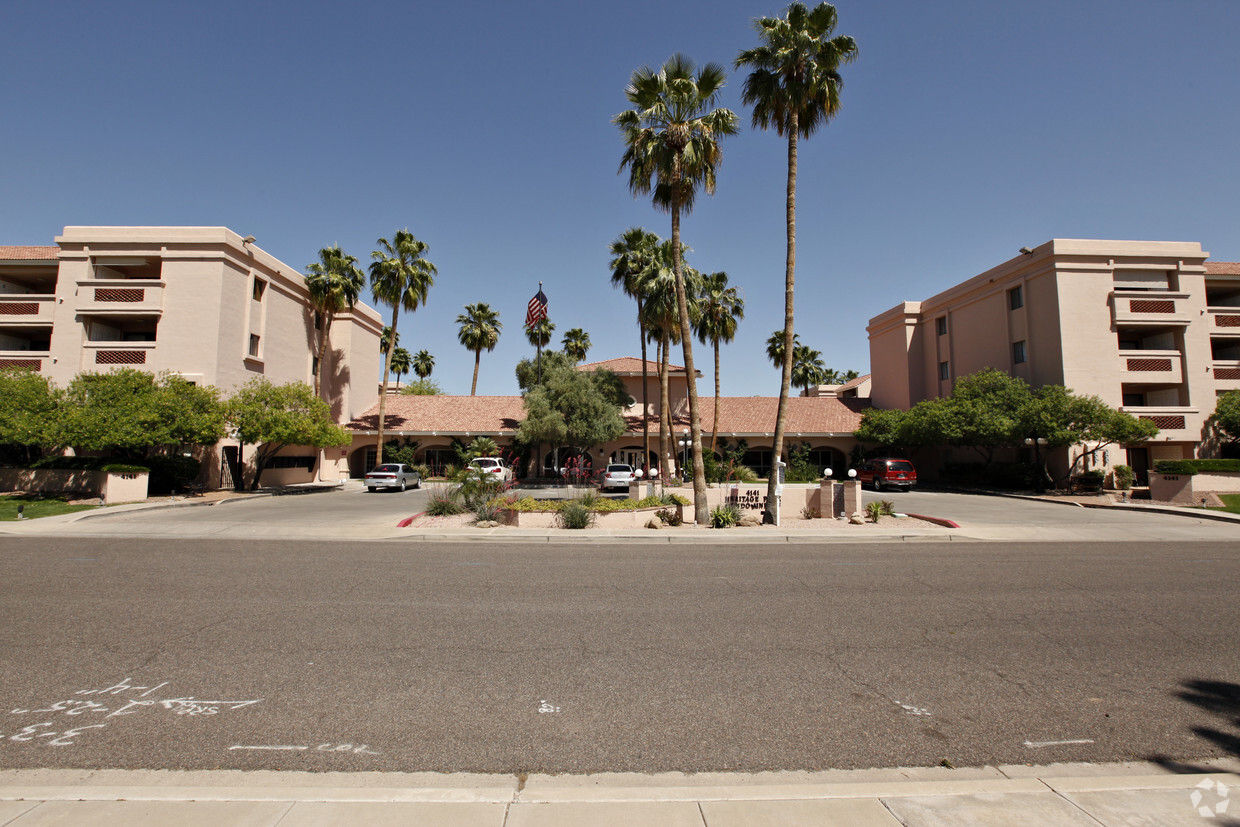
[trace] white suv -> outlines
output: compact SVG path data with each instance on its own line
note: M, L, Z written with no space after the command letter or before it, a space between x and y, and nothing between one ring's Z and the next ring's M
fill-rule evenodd
M502 458L490 457L480 457L472 460L469 467L481 473L490 474L507 485L513 478L513 471Z

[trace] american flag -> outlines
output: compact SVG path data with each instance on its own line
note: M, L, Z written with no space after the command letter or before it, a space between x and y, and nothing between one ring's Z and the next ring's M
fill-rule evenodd
M547 309L548 301L546 296L540 288L538 292L529 302L527 307L526 326L532 326L542 320L547 318Z

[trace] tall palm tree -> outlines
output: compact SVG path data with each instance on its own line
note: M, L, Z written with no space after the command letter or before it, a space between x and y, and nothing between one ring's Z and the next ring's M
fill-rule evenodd
M471 396L476 395L476 387L482 349L491 352L497 344L502 328L498 312L492 310L486 302L465 305L465 313L458 315L456 322L459 326L458 339L462 345L475 353L475 363L471 388Z
M827 369L821 357L821 353L804 345L794 347L793 365L791 381L793 386L807 390L812 385L822 384L828 381Z
M672 227L671 240L676 291L689 402L694 471L695 521L704 525L708 518L697 393L692 347L692 336L680 250L680 212L691 210L698 185L709 194L714 193L717 168L721 160L720 138L737 132L738 117L727 108L712 108L727 78L723 66L709 62L696 73L693 61L676 53L657 71L645 66L635 71L625 93L635 108L618 114L613 120L623 132L626 148L620 167L630 169L629 185L634 194L653 193L654 206L670 211Z
M438 269L424 257L429 245L416 239L408 229L396 231L391 241L385 238L377 239L380 249L372 252L372 262L369 269L372 295L376 303L390 305L392 309L391 328L395 333L400 309L415 312L426 300L428 290ZM382 464L388 382L391 371L391 361L398 334L389 337L385 357L382 392L379 403L376 454L376 465Z
M390 363L390 368L396 375L397 379L396 383L399 387L401 376L409 372L412 365L412 356L406 349L398 347L393 351Z
M700 341L713 346L715 374L715 396L712 435L710 450L715 451L718 431L721 377L720 362L720 343L728 343L734 339L738 322L744 318L744 300L735 287L728 287L728 277L726 272L717 272L703 277L701 293L699 299L700 317L695 329Z
M305 274L310 304L318 316L319 338L319 347L314 369L314 392L316 397L320 396L322 374L331 326L336 314L353 308L364 284L364 275L355 257L344 254L339 246L320 249L319 261L309 265Z
M567 331L562 338L562 347L565 353L576 363L583 362L591 346L589 334L583 328L574 328Z
M648 411L648 366L646 346L648 338L644 322L643 299L640 283L656 265L655 256L660 240L657 235L639 227L631 227L609 246L612 285L620 287L624 293L636 300L642 368L642 388L643 470L647 471L650 449Z
M531 345L537 348L546 347L550 342L556 326L548 318L544 318L531 325L525 325L524 330Z
M425 379L430 376L433 371L435 361L433 355L426 350L422 350L413 356L412 361L412 368L415 374L421 379Z
M786 242L784 355L772 457L781 459L791 379L794 329L794 298L796 247L795 221L798 138L807 138L839 111L842 82L838 67L855 59L858 51L854 39L843 35L831 37L838 19L834 6L822 2L811 11L803 3L793 2L783 18L760 18L754 23L762 45L741 52L735 60L735 68L746 66L752 69L743 86L742 101L753 106L752 125L763 129L774 128L777 134L787 138ZM772 474L768 486L768 503L774 503L778 474ZM774 519L769 504L766 517Z
M380 354L386 356L389 344L394 341L395 345L399 347L399 332L395 332L393 337L394 330L392 326L384 326L380 338Z
M766 341L766 352L768 357L773 363L777 369L783 369L786 338L785 340L785 331L781 330L776 330ZM795 356L795 349L801 346L798 333L793 335L793 351Z

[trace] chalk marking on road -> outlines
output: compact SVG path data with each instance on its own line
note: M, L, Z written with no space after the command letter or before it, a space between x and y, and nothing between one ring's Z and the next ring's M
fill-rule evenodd
M545 700L541 700L538 709L538 713L542 714L545 713L558 713L562 710L559 706L554 706Z
M308 750L309 746L277 745L234 745L229 747L229 751L238 750L271 751L301 751Z
M895 701L907 714L921 716L930 716L931 714L929 710L900 702L901 701Z
M1036 742L1026 740L1023 745L1029 748L1037 748L1066 745L1075 745L1092 744L1096 742L1092 739L1070 739L1067 740Z

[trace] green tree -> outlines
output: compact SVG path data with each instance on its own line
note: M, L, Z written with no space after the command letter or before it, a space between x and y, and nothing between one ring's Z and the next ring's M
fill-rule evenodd
M391 369L396 376L397 384L399 387L401 377L409 372L412 366L412 356L406 349L397 347L393 352L390 362Z
M766 352L768 357L777 369L782 369L784 363L785 341L784 331L780 330L772 333L766 342ZM793 335L793 349L794 355L796 348L801 346L798 333Z
M704 526L709 520L702 452L700 416L692 347L692 333L685 278L682 266L680 225L681 213L691 211L699 185L710 195L715 191L716 171L722 157L719 139L738 132L738 117L729 109L714 106L726 80L726 70L718 64L707 63L695 74L695 63L683 55L675 54L657 71L645 66L635 71L625 93L634 108L617 115L612 121L622 130L626 147L620 169L629 168L629 185L634 194L652 194L655 207L670 211L672 228L670 241L681 330L680 337L687 382L694 470L695 522Z
M59 444L58 426L63 392L44 376L29 369L7 368L0 371L0 459L6 459L21 465L27 465L37 460L44 451L52 449Z
M618 438L626 430L621 410L632 402L619 378L612 372L604 369L579 371L570 357L557 350L543 353L542 382L534 385L537 368L530 359L521 360L517 367L518 382L523 386L526 415L519 428L517 438L522 444L530 446L546 443L557 445L569 444L585 450Z
M458 315L456 322L459 326L458 339L462 345L475 354L475 363L471 388L471 396L476 394L476 387L481 353L484 349L489 352L496 347L502 328L498 312L492 310L486 302L465 305L465 313Z
M625 294L636 299L642 369L642 397L643 467L647 463L649 455L649 421L647 339L647 331L644 320L642 283L657 266L656 258L660 240L658 236L640 227L631 227L609 246L612 285L621 288Z
M412 368L415 374L421 379L425 379L429 377L433 371L435 361L433 355L426 350L421 350L412 358Z
M794 349L792 385L806 390L813 385L823 384L827 378L827 370L819 352L804 345L796 345Z
M544 348L548 346L552 338L556 325L547 318L543 318L536 322L532 325L528 324L524 325L524 330L527 338L531 345L537 348Z
M214 387L194 385L178 375L167 373L157 375L130 368L122 368L108 373L83 373L76 376L66 390L58 427L58 442L78 449L103 452L131 459L140 459L159 449L170 449L185 445L210 445L221 439L225 432L218 392Z
M314 392L317 397L321 390L321 377L324 366L330 331L335 315L354 307L359 296L365 279L355 257L344 254L339 246L320 249L318 262L310 264L305 275L309 296L310 305L317 315L319 331L319 344L314 373Z
M700 314L695 328L700 341L704 344L708 343L713 347L715 379L714 383L715 393L712 432L710 451L714 453L717 443L721 386L720 343L733 342L739 321L744 318L744 301L737 288L728 286L727 272L717 272L703 277L698 301Z
M781 457L793 367L794 329L794 297L796 254L796 193L799 138L807 138L839 112L842 82L838 67L855 59L858 47L850 36L831 36L838 20L834 6L823 2L811 10L799 2L791 3L784 18L761 17L754 23L762 45L741 52L735 60L735 68L748 67L752 69L744 84L742 100L753 107L752 123L756 128L773 129L787 140L786 247L784 356L774 438L774 457ZM768 487L768 502L774 503L778 475L772 474Z
M1212 419L1223 439L1230 444L1240 443L1240 391L1228 391L1218 398Z
M591 346L589 334L583 328L574 328L567 331L562 338L562 349L577 363L584 361Z
M401 391L403 395L441 395L443 392L441 387L433 379L421 377L405 384Z
M319 448L349 445L352 436L332 421L330 406L303 383L274 384L259 376L239 388L224 404L224 418L235 431L242 446L248 444L257 446L254 477L250 489L258 489L266 462L286 446L305 446Z
M403 309L412 313L425 303L428 291L433 284L437 267L424 257L429 247L406 229L396 232L391 241L385 238L378 239L379 250L373 251L370 272L372 296L376 303L392 306L391 330L396 331L399 312ZM382 385L379 403L376 444L376 464L382 464L386 415L386 400L394 350L397 344L398 334L389 337L386 346Z
M389 325L384 327L381 333L380 340L380 355L386 357L388 349L389 343L393 343L399 347L399 332L393 332L393 327Z

